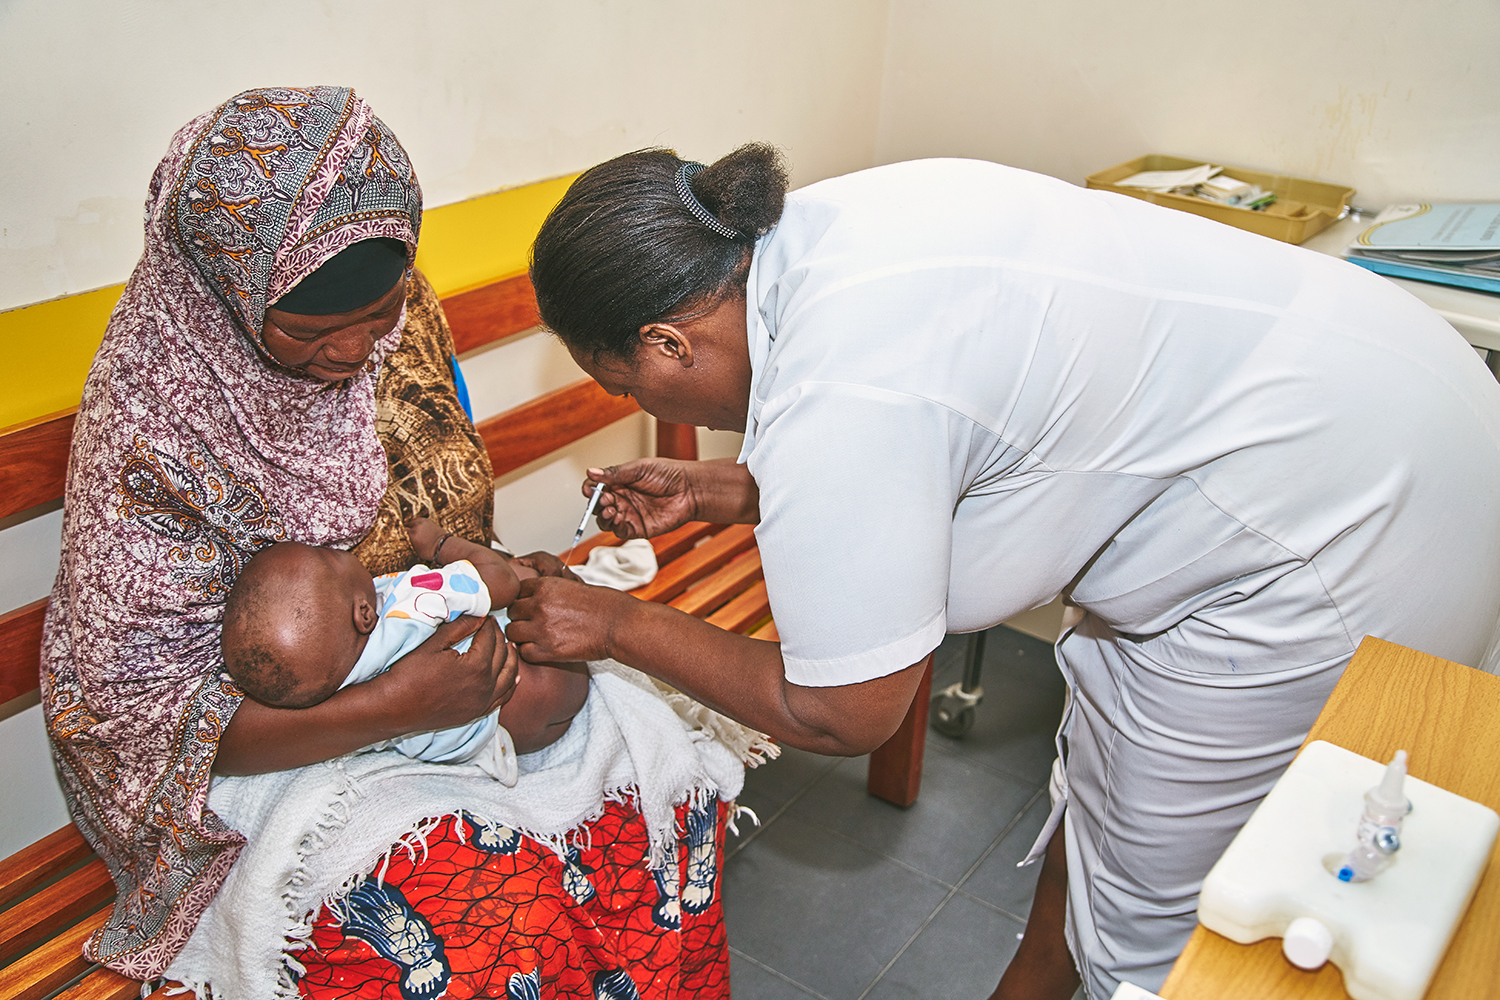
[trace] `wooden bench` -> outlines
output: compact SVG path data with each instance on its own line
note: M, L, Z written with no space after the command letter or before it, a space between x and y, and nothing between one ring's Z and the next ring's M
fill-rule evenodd
M82 944L107 917L116 890L106 870L75 827L71 824L0 862L0 995L7 1000L121 1000L139 995L140 984L84 960ZM664 602L731 631L773 641L777 638L751 526L694 523L652 540L661 568L655 580L633 592L643 599ZM586 377L477 424L499 478L632 414L640 409L633 399L612 397ZM0 431L0 518L61 500L75 410L67 410ZM448 297L442 302L460 354L525 334L539 323L529 279L522 275ZM904 807L915 801L919 787L931 673L931 659L917 696L896 736L870 757L869 792ZM0 615L0 704L38 690L39 649L46 599ZM690 426L657 423L657 452L668 457L696 459L696 431ZM594 547L617 543L613 536L597 535L582 542L569 561L579 564Z

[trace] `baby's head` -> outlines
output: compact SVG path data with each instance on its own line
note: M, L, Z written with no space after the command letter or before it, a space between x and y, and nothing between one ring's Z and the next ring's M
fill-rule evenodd
M287 542L262 549L249 562L234 586L225 607L221 640L225 666L236 685L259 702L276 707L302 708L322 702L336 692L359 658L378 619L378 600L371 575L351 552Z

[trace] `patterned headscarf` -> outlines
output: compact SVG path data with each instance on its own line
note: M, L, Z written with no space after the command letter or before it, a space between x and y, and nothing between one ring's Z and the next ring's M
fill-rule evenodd
M86 946L88 955L135 979L156 977L181 948L236 857L243 839L204 807L217 740L243 697L223 674L218 632L223 602L244 563L255 550L280 539L348 548L369 530L387 483L386 459L375 429L374 387L380 362L399 342L404 319L378 344L364 369L343 383L325 383L274 363L260 341L266 306L351 243L375 237L397 238L415 255L422 199L410 161L394 136L348 88L266 88L242 93L178 131L152 179L146 209L145 250L113 315L89 376L75 426L66 494L61 567L52 592L43 644L42 698L60 778L76 823L109 866L120 893L111 918Z

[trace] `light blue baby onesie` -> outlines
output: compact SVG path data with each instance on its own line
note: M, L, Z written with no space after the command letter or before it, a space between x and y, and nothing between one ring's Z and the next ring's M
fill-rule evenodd
M436 570L419 564L405 572L377 577L374 582L379 602L379 618L361 655L341 687L364 682L387 670L393 663L431 637L439 625L465 614L481 615L490 614L491 596L473 564L459 559ZM413 758L432 762L476 764L506 785L514 785L518 773L513 739L497 720L497 712L463 726L413 734L372 745L369 749L394 749ZM465 652L473 640L470 636L452 648ZM502 626L509 622L501 610L492 614Z

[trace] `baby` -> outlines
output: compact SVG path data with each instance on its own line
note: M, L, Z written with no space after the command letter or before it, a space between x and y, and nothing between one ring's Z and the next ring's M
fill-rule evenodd
M438 626L463 614L495 614L503 626L506 621L500 610L517 597L520 579L537 575L529 566L512 562L490 548L444 532L428 519L416 517L408 526L413 547L427 565L374 579L351 552L283 542L256 553L239 577L226 604L221 641L226 669L239 687L256 700L275 707L303 708L319 703L344 686L371 679L431 636ZM465 726L407 736L378 745L427 761L477 763L507 785L516 781L516 754L535 751L560 739L587 699L588 677L584 664L545 666L521 661L513 697L499 711ZM466 639L454 647L462 653L472 640Z

